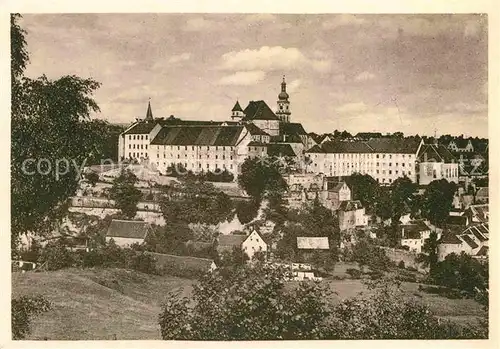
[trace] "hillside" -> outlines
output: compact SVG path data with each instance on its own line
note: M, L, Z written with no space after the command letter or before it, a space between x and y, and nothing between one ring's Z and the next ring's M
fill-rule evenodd
M42 294L54 304L52 310L36 318L32 327L33 331L28 339L70 340L93 339L116 339L121 340L144 339L161 339L157 321L161 305L168 291L185 286L188 293L192 281L178 278L149 275L121 269L90 269L84 270L69 269L53 272L29 273L12 273L12 286L13 298L21 295Z
M33 331L29 339L70 340L87 339L150 340L161 339L157 322L161 305L169 291L184 287L184 295L190 292L193 281L174 277L149 275L122 269L68 269L60 271L33 273L12 273L12 296L42 294L54 304L52 310L36 318L32 327ZM443 318L463 324L475 323L483 313L479 304L469 299L449 299L418 291L416 283L403 283L402 286L406 296L428 305L433 313ZM325 280L332 291L338 292L331 300L334 302L355 296L360 292L368 291L360 280L347 280Z

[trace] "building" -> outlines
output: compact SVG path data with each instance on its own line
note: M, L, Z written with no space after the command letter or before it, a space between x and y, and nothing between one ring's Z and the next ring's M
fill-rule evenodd
M345 181L336 177L325 177L323 184L323 190L320 195L320 200L324 206L330 209L335 211L339 208L341 203L347 201L351 201L351 190Z
M297 248L300 250L328 250L330 249L328 237L297 237Z
M310 158L312 162L309 168L311 172L318 173L322 173L329 176L349 176L355 173L367 174L371 176L380 183L389 185L398 178L406 176L414 182L417 183L417 156L423 143L422 139L410 139L379 138L366 141L342 141L326 142L320 145L317 145L306 151L306 155Z
M417 176L418 184L422 185L426 185L435 180L445 179L449 182L454 182L458 184L459 180L459 164L457 160L445 146L437 144L423 144L419 152L417 165L418 169Z
M475 205L471 205L465 210L464 215L468 217L468 221L472 223L488 223L489 219L489 205L487 204L477 204Z
M339 226L341 231L351 230L357 227L362 227L368 225L368 217L365 213L365 209L359 200L353 200L349 201L345 201L341 202L338 211Z
M426 239L430 237L431 230L424 222L419 220L401 226L401 246L408 246L409 250L413 252L420 253L422 252L422 248L424 244Z
M473 224L464 229L457 229L449 230L443 234L441 238L438 242L438 260L441 261L445 259L447 255L454 253L458 255L463 252L481 260L486 259L488 253L489 227L487 223L480 224Z
M142 221L134 221L113 219L110 224L107 231L106 238L106 242L113 240L118 246L122 247L126 247L131 245L135 243L140 244L144 243L145 238L151 230L151 227L149 223Z
M268 245L260 235L255 230L248 235L232 234L224 235L220 235L218 239L217 250L220 253L225 251L228 252L232 252L235 248L240 250L247 255L250 260L252 259L257 252L263 253L266 257L268 249Z
M457 139L450 141L450 142L447 147L450 151L455 152L474 152L474 148L472 143L470 139Z
M145 162L150 164L162 174L166 174L169 167L181 164L182 169L194 172L208 171L215 172L227 170L236 177L244 160L249 157L259 157L272 156L291 159L298 167L302 166L304 151L312 141L300 123L292 123L289 96L286 90L286 83L283 79L278 97L276 114L263 100L250 101L244 110L238 100L231 111L230 120L221 121L182 120L171 116L166 119L153 117L150 102L144 119L138 119L120 135L118 145L119 157L120 161Z
M203 273L210 272L214 271L217 267L214 261L210 259L187 256L182 256L163 254L152 252L145 252L154 258L156 267L158 270L167 272L173 269L189 272L194 272Z

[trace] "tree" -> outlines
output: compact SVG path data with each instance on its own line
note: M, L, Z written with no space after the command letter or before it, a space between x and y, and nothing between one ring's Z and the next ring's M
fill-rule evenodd
M256 218L258 214L258 211L260 206L260 202L254 199L253 199L248 202L242 201L240 201L236 206L236 213L239 220L242 224L246 224L250 222Z
M369 175L363 175L359 173L353 173L352 175L346 178L346 182L351 189L352 193L353 199L361 201L362 205L368 209L373 209L377 200L379 196L379 184L374 178Z
M29 60L25 38L26 33L18 24L20 15L11 15L11 72L12 82L11 121L11 223L12 241L17 241L20 234L31 233L41 234L51 231L52 225L66 213L67 200L76 190L81 168L92 155L95 145L93 133L88 131L95 130L95 125L90 119L91 112L98 112L99 108L91 96L101 84L91 79L83 79L76 76L64 76L57 80L49 80L45 75L34 80L23 76L24 70Z
M447 218L452 207L453 198L456 191L456 184L443 179L432 181L427 187L424 196L424 200L422 210L422 215L428 219L431 223L440 227L443 225Z
M137 205L142 197L142 192L134 186L138 180L134 173L129 170L122 169L120 175L113 180L113 185L110 191L110 195L111 199L115 200L116 207L120 209L121 211L126 217L131 218L135 217L137 210Z
M417 258L417 261L425 263L424 266L429 266L429 271L431 278L432 278L436 271L436 268L438 261L437 251L438 243L437 233L433 230L430 234L429 238L425 239L422 249L424 253L420 254Z
M242 165L241 171L238 177L238 185L242 188L251 196L255 199L260 201L266 194L273 193L283 193L286 189L287 186L283 178L280 173L279 169L275 162L271 161L264 161L267 159L255 158L246 158Z
M392 211L392 218L391 216L393 222L399 222L399 220L403 214L407 213L406 210L410 208L413 204L413 194L417 188L417 185L411 181L408 177L404 176L396 179L391 185Z
M317 283L301 283L292 290L285 289L284 272L258 263L254 266L234 269L219 269L207 275L194 287L191 297L182 298L177 294L170 294L159 319L162 339L193 340L224 340L323 339L322 323L328 314L327 299L327 291Z

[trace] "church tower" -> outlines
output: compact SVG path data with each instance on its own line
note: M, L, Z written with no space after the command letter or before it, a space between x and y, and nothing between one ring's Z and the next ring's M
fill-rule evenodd
M279 118L281 122L285 122L286 123L290 122L290 114L291 116L290 107L289 96L287 92L286 91L286 85L285 76L283 76L283 80L281 84L281 91L279 95L278 94L278 99L277 103L278 107L276 114Z
M239 101L238 100L232 109L231 119L234 120L239 121L245 116L243 111L239 103Z
M153 121L153 116L151 107L150 103L150 99L148 102L148 107L146 115L145 121Z

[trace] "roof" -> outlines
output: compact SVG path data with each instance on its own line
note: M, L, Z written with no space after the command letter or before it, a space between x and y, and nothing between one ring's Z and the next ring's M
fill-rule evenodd
M467 224L467 217L465 216L448 216L446 220L446 224L449 225L466 226Z
M161 118L156 120L163 126L172 126L176 125L193 126L220 126L224 124L231 125L237 125L240 123L236 121L223 121L201 120L197 120L183 119L177 118L172 115L166 119Z
M153 120L153 116L151 107L150 100L148 103L147 113L146 114L146 118L144 119L149 120Z
M249 123L245 125L245 126L248 132L252 135L262 135L269 136L269 134L261 129L255 125L251 123Z
M489 196L489 188L487 187L482 187L481 189L480 187L476 193L476 199L477 197L481 197L488 198Z
M403 238L406 239L421 239L421 232L430 230L430 228L422 221L415 221L413 222L408 223L410 224L403 225L401 226L403 233Z
M352 200L350 201L342 201L339 206L339 210L342 211L351 211L363 208L361 202L358 200Z
M457 162L457 160L445 146L441 144L437 145L433 144L423 144L419 152L418 156L419 162L443 162L448 163Z
M147 222L141 221L135 221L121 220L113 219L110 224L106 236L109 237L132 238L137 239L144 239L146 236L151 226Z
M482 246L478 251L476 254L476 256L487 256L488 254L489 247L487 246Z
M247 235L233 234L229 234L225 235L220 235L218 239L218 246L221 247L240 247L243 242L247 239Z
M439 241L438 240L439 244L461 244L462 242L462 240L457 237L454 233L448 232L444 232L446 233L443 233Z
M328 237L297 237L297 248L300 249L329 249L329 244Z
M231 111L243 111L239 103L239 102L238 100L234 106Z
M472 214L482 221L487 223L488 219L489 209L489 205L487 204L481 204L479 205L470 205L468 209L472 212Z
M179 145L214 146L218 145L225 146L233 146L237 144L240 135L243 129L243 126L169 126L167 127L163 127L151 143L151 145Z
M421 139L404 139L382 138L372 139L366 141L334 141L326 142L320 145L315 146L307 151L311 153L319 152L324 153L392 153L415 154L417 151L421 142Z
M250 101L248 105L244 111L245 117L241 120L245 121L258 120L280 120L275 114L263 100L257 101Z
M307 135L307 133L303 127L302 124L298 123L280 123L280 134L297 135Z
M200 258L188 256L182 256L163 254L152 252L144 252L150 255L155 259L158 268L173 266L172 265L180 266L187 269L201 271L205 272L210 270L214 261L210 259Z
M296 155L292 148L290 144L282 143L274 143L268 145L268 155L271 156L282 156L295 157Z
M152 130L157 124L157 122L155 121L140 121L134 125L124 132L124 134L149 134Z
M477 245L471 237L465 234L460 236L472 249L478 248L477 247L480 245Z

